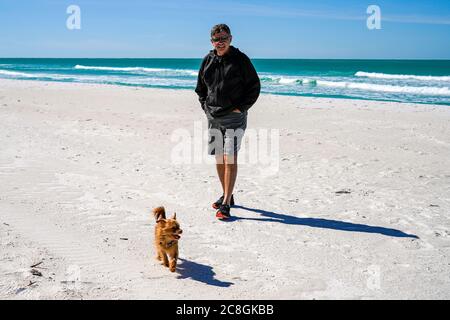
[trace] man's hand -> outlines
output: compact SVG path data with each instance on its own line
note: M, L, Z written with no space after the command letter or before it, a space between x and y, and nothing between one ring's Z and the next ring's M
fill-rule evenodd
M232 110L232 112L241 113L241 111L237 108L236 108Z

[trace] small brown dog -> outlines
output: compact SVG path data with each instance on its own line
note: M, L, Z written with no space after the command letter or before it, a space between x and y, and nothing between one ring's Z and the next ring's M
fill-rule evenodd
M153 213L156 220L155 233L155 245L157 254L156 259L162 262L163 265L169 268L171 272L175 272L179 253L178 248L178 241L182 232L179 224L176 219L176 212L171 219L166 219L165 210L162 206L153 209ZM168 255L170 259L169 262Z

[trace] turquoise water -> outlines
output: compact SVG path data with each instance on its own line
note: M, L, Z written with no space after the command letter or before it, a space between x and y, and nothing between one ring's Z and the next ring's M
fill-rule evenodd
M305 96L343 98L441 104L450 105L450 60L314 60L292 59L252 59L261 80L263 93ZM145 87L195 89L197 73L202 59L16 59L0 58L0 78L48 81L98 83Z

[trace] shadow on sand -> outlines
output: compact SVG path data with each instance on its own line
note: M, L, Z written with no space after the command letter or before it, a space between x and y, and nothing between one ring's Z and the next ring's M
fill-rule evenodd
M183 262L177 265L177 271L179 274L178 279L184 279L189 278L196 281L202 282L209 285L220 287L229 287L235 283L230 282L226 282L215 279L215 273L212 267L195 262L180 258L179 261Z
M238 208L257 213L266 218L246 218L234 216L226 221L249 220L271 222L275 222L293 225L298 225L343 231L353 232L376 233L392 237L405 237L419 239L419 237L415 235L405 233L399 230L382 227L360 224L356 224L348 222L315 218L301 218L284 214L281 214L269 211L236 205L234 208Z

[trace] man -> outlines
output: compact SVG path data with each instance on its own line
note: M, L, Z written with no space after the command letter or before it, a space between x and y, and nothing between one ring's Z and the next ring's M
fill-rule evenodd
M247 125L247 118L248 110L258 99L260 92L260 81L255 69L250 60L246 55L231 45L232 37L229 27L223 23L213 27L211 31L211 42L214 47L203 60L199 71L196 92L202 107L207 117L209 134L208 153L215 156L217 173L222 186L223 194L217 201L213 203L213 208L217 209L216 217L222 220L230 219L230 206L234 205L233 190L237 175L237 157L243 135Z

